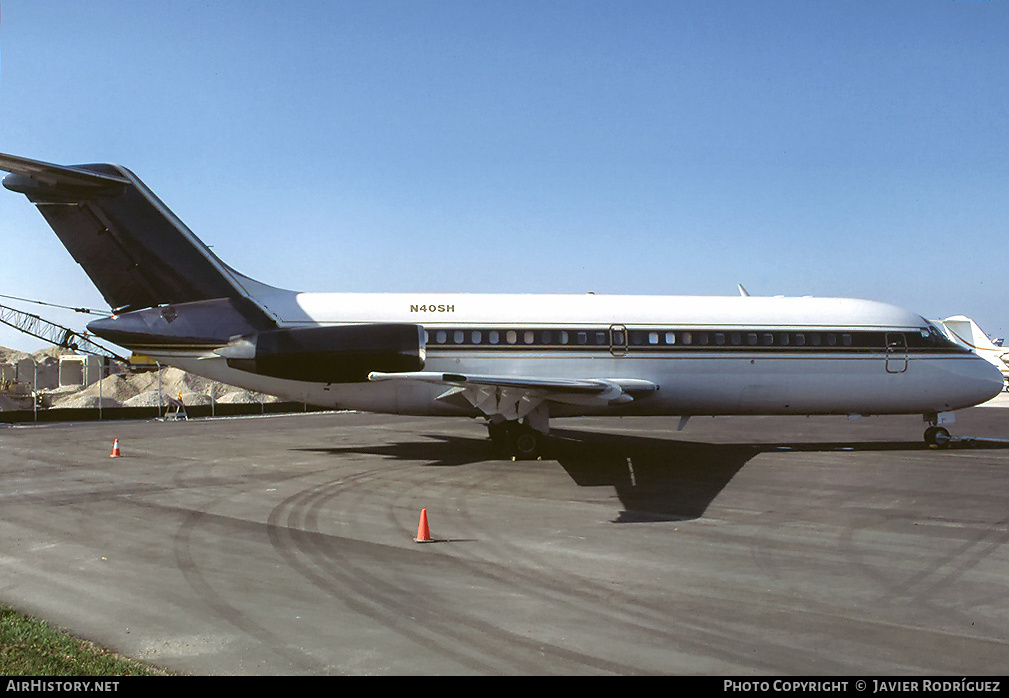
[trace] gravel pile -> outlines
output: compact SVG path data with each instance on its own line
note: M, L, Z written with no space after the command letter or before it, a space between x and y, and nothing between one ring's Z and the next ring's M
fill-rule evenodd
M49 406L63 408L125 407L140 406L156 406L158 402L159 376L157 371L137 373L116 373L86 386L59 386L59 356L73 352L57 348L44 349L30 354L0 347L0 364L18 365L17 380L30 386L34 379L34 371L28 359L36 362L38 374L38 388ZM162 368L160 379L162 405L168 405L167 398L181 395L185 405L207 405L214 401L218 403L247 403L278 402L279 398L238 388L193 375L176 368ZM19 400L0 393L0 410L25 409L25 397Z

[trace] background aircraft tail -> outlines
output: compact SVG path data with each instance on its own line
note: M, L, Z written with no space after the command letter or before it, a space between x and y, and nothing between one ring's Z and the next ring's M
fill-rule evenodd
M972 319L962 315L958 315L943 319L941 323L952 340L959 344L975 350L979 349L996 351L1002 349L993 343L990 339Z
M972 319L962 315L949 317L939 322L950 339L961 346L965 346L997 367L1001 371L1006 382L1007 389L1009 389L1009 350L993 342Z
M6 188L26 195L37 207L76 261L80 264L113 310L118 313L161 305L225 298L250 298L249 288L262 285L236 272L221 261L128 169L115 165L92 164L67 167L0 154L0 169L11 173L2 180Z

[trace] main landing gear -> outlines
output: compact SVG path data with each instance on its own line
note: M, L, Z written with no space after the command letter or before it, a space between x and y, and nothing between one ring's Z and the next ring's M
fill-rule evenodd
M491 422L487 424L489 434L492 441L498 446L505 449L518 460L532 460L541 456L547 435L524 422L512 421Z

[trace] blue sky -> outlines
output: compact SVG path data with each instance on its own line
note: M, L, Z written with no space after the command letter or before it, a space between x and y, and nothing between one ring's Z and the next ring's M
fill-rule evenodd
M58 163L114 162L129 167L233 268L273 285L317 291L571 292L734 295L740 282L754 295L846 296L888 301L932 318L967 313L989 334L1009 334L1006 282L1009 195L1009 1L821 1L439 1L255 2L4 0L0 4L0 151ZM25 197L0 189L0 240L5 254L0 293L77 306L105 307L96 290ZM42 343L2 327L0 345L34 351ZM0 300L81 329L87 318Z

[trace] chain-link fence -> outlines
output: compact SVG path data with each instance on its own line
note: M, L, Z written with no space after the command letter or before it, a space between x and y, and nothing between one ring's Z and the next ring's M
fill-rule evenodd
M8 356L0 362L0 422L53 421L135 418L178 418L227 416L241 414L272 413L314 410L309 404L282 402L276 397L228 385L155 363L142 366L132 366L102 357L44 351L32 355Z

